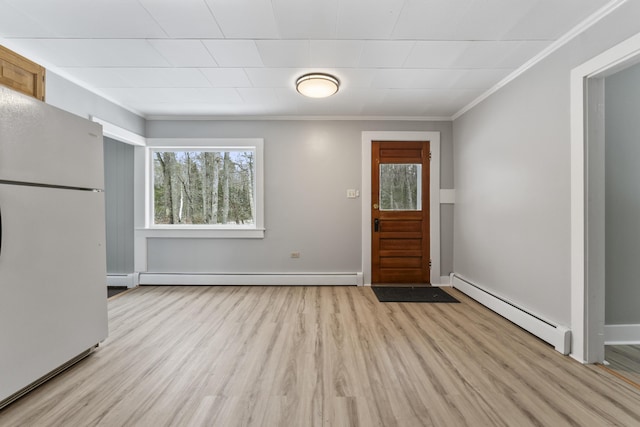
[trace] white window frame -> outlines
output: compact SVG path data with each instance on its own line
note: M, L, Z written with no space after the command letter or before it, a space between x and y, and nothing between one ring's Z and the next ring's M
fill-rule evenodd
M264 238L264 170L263 166L264 142L261 138L228 139L224 138L149 138L145 150L145 204L144 237L153 238ZM153 175L153 159L152 153L158 151L202 151L213 150L218 151L252 149L255 153L255 189L255 225L195 224L154 224Z

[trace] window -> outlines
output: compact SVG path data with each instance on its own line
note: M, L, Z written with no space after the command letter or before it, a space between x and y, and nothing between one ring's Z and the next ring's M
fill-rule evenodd
M238 225L255 225L255 150L247 149L228 149L224 151L165 151L153 150L154 188L154 224Z
M422 190L421 186L422 164L380 164L380 193L379 197L380 203L380 210L401 211L420 211L422 200Z
M148 199L147 228L158 230L181 230L187 232L175 235L179 237L262 237L263 226L262 217L262 140L221 140L200 139L196 140L180 140L184 145L166 145L177 140L152 140L147 152L148 178ZM242 231L260 231L248 235ZM228 231L239 231L235 235Z

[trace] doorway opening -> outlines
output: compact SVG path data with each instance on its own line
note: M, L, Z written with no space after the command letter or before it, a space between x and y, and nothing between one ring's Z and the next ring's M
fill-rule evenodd
M609 76L630 66L640 62L640 34L637 34L576 68L571 72L571 283L572 357L584 363L602 363L605 359L605 222L605 161L604 138L605 125L604 110L604 79Z

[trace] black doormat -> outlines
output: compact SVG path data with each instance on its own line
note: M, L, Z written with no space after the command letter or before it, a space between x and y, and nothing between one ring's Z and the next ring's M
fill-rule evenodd
M372 289L380 302L404 302L427 303L459 303L459 301L442 289L438 287L382 287L374 286Z

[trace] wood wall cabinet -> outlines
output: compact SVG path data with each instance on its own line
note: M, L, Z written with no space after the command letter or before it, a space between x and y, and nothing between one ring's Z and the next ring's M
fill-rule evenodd
M45 101L45 68L4 47L0 45L0 83L22 93L32 96L42 101Z

